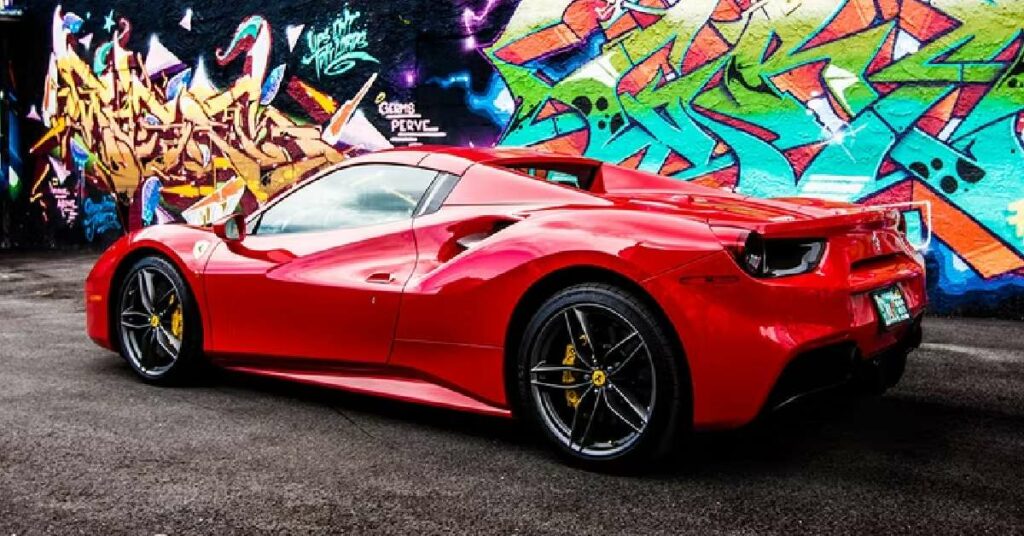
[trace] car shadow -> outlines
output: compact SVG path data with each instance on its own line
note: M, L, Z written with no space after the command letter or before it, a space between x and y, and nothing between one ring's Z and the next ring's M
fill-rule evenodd
M400 401L341 390L296 383L283 380L221 370L217 370L204 384L211 387L218 385L327 406L347 420L365 416L386 420L405 425L416 425L468 436L501 440L523 445L538 444L532 439L523 440L525 426L520 421L476 414Z
M884 464L907 463L927 463L952 457L950 440L979 432L982 427L989 433L1015 434L1024 428L1024 422L1019 416L927 399L896 389L883 396L859 395L844 391L825 392L799 400L782 410L762 416L747 426L731 431L704 431L691 434L675 455L650 471L623 476L659 480L714 478L728 477L736 482L805 469L813 463L834 468L848 466L849 478L859 478L857 465L867 458L877 458ZM202 381L184 389L229 389L328 407L353 424L362 419L382 419L401 425L505 443L509 448L535 451L538 456L553 458L552 450L525 422L454 411L216 369ZM135 376L126 363L99 365L96 372L128 379Z
M769 475L776 476L794 472L824 472L834 477L841 476L851 481L885 479L905 472L911 467L984 466L995 472L997 467L1013 468L1017 463L1013 458L1017 453L989 450L965 444L964 439L984 444L982 437L1017 437L1024 428L1024 420L1015 414L964 406L954 401L930 400L896 389L884 395L865 395L838 391L807 398L783 410L763 416L751 424L736 430L696 433L677 458L671 471L661 473L654 478L712 478L740 482Z
M805 398L777 412L766 414L747 426L730 431L705 431L693 433L669 460L650 471L631 475L643 478L667 479L732 476L739 477L801 469L812 463L841 463L850 456L860 459L876 456L891 460L905 458L920 464L950 456L949 438L969 433L973 423L1006 420L1006 426L1020 425L1013 417L955 405L920 400L895 391L883 396L866 395L837 390ZM502 441L512 448L535 450L538 456L551 457L552 453L543 440L527 423L384 399L323 388L313 388L278 380L225 372L219 380L225 385L329 406L351 418L368 415L404 425L412 425L457 435Z

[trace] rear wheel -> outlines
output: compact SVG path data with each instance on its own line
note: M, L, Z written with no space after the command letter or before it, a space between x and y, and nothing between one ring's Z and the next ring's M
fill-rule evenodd
M683 358L672 343L670 332L651 308L631 293L612 285L584 284L564 289L542 305L525 329L520 347L517 375L520 402L534 422L566 457L586 467L603 470L630 469L653 461L669 453L680 435L689 429L689 381L683 365Z
M171 263L159 257L148 257L136 262L121 283L115 327L121 354L142 379L155 383L173 383L185 379L194 373L201 360L201 327L193 296L182 277Z

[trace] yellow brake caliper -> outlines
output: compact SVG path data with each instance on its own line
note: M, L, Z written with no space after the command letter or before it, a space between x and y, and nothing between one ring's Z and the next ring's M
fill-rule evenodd
M576 355L574 346L571 343L566 346L565 356L562 363L566 366L573 366L576 361ZM575 408L578 406L580 401L578 392L575 389L564 392L567 402L570 407ZM572 371L563 371L562 380L563 384L569 385L577 382Z
M171 317L171 332L174 337L181 339L183 332L183 310L181 304L177 302ZM173 294L170 299L172 305L174 305L176 300Z

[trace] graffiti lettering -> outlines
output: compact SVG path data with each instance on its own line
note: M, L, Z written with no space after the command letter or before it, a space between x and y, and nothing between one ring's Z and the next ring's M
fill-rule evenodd
M360 61L375 63L380 63L377 59L364 50L368 47L367 30L356 27L362 12L350 11L347 7L327 26L317 31L308 32L306 41L309 51L301 60L304 65L314 64L318 76L337 76L349 71Z
M116 205L114 201L111 197L107 196L96 202L90 198L86 198L83 204L83 212L84 216L83 221L84 233L88 241L93 241L95 237L109 231L119 231L121 227L116 211Z
M410 103L383 101L378 104L378 111L385 119L389 120L391 130L393 135L390 139L391 142L413 144L422 142L424 138L431 139L444 137L448 135L432 124L430 119L423 118L417 111L415 103Z
M50 191L55 201L56 208L60 214L61 218L69 225L74 223L78 216L78 205L75 198L67 188L56 186L51 186Z

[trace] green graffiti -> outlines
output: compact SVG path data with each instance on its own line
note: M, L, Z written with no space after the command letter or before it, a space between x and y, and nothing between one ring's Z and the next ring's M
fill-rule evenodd
M1024 268L1024 239L1020 234L1019 211L1024 195L1024 152L1021 137L1024 120L1023 3L953 0L803 1L647 0L636 4L587 0L523 0L498 40L484 51L507 83L518 105L501 142L508 145L547 146L758 196L810 196L849 200L930 200L935 211L934 231L985 278ZM962 238L976 231L983 243Z
M359 62L379 63L377 59L365 51L369 44L366 30L359 27L360 11L351 11L346 7L330 24L319 30L311 31L305 35L308 52L301 60L304 65L314 64L318 78L322 76L337 76L349 71Z

